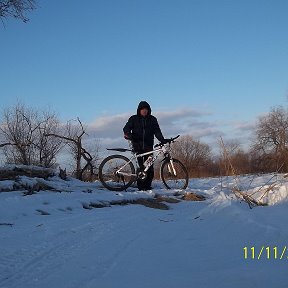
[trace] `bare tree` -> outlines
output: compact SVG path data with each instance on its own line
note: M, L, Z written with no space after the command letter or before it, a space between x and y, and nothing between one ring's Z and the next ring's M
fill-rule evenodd
M76 165L75 172L75 176L77 179L84 180L84 174L86 175L88 170L90 173L90 179L94 173L94 169L93 162L95 159L83 146L83 138L86 133L85 131L86 129L83 125L79 118L77 118L77 122L75 125L75 121L68 121L66 126L64 135L57 134L53 133L47 133L46 136L49 137L59 138L65 141L69 148Z
M211 150L208 144L202 143L198 140L193 139L193 137L189 135L181 136L178 141L174 143L172 148L173 155L177 158L183 162L187 169L190 177L195 176L199 177L205 170L208 164L211 160Z
M271 109L270 113L266 115L259 118L258 121L255 134L255 142L252 148L255 155L257 154L263 162L265 160L267 166L274 171L279 169L279 167L283 167L284 171L288 171L288 111L281 106Z
M49 131L50 133L56 131L59 124L59 122L55 114L47 111L40 112L34 109L26 107L22 104L18 104L11 108L4 110L2 117L2 123L0 127L1 138L4 143L0 144L0 148L2 146L7 163L12 163L30 165L40 165L46 167L52 167L55 163L57 154L61 148L61 141L57 140L48 141L44 135Z
M85 150L89 151L90 154L92 158L91 163L91 164L93 168L93 174L92 176L91 171L87 171L83 173L83 180L95 180L97 177L97 170L100 164L100 159L101 161L100 154L100 140L96 138L97 137L89 134L89 139L85 139L85 146L88 148Z
M36 140L33 144L36 148L38 152L39 165L46 167L50 167L56 165L56 157L62 148L64 143L61 139L57 138L48 139L46 134L53 133L57 133L60 126L60 122L54 113L43 111L42 114L42 119L35 132L36 134Z
M26 108L23 104L17 104L15 107L9 108L4 111L1 130L2 136L7 144L9 143L13 147L6 145L4 151L6 158L7 162L12 162L18 164L23 164L27 165L32 164L33 153L33 149L31 146L35 139L36 122L36 115L34 110Z
M27 22L29 20L25 15L26 12L32 10L36 9L36 5L34 0L0 0L0 19L4 19L10 17L14 17L14 18L22 20L23 22Z

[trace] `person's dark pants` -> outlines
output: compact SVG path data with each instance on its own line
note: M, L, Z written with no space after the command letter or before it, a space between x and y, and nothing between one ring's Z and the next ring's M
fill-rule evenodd
M154 177L154 170L153 165L148 169L147 174L147 176L145 180L138 179L137 182L137 186L139 190L149 190L151 189L151 185ZM136 158L138 159L138 163L141 170L144 170L144 166L143 164L148 157L153 154L149 154L151 155L146 155L142 157ZM136 153L139 154L151 151L153 150L153 148L142 150L144 149L140 149L137 147L139 149L135 150L137 149L134 150L138 152Z

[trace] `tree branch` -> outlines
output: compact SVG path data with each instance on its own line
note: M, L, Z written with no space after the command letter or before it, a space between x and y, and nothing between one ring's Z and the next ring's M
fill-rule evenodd
M77 144L77 141L75 139L60 135L52 133L47 133L49 134L45 134L43 135L47 137L51 136L59 138L64 140L73 142L73 143Z

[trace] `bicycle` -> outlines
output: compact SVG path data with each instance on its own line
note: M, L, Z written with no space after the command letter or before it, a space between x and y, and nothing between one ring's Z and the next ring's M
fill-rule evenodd
M138 179L142 180L146 179L148 170L158 158L161 154L164 156L161 162L160 169L160 176L164 186L168 189L187 189L189 179L187 170L182 162L172 157L170 153L171 149L170 145L181 135L179 135L173 138L168 139L163 143L156 144L153 150L145 153L138 154L133 151L132 143L129 140L130 149L120 148L111 148L106 150L121 152L131 152L132 156L130 159L125 156L118 154L111 155L105 158L101 163L99 167L99 178L104 187L112 191L121 191L125 190L130 186ZM145 167L139 167L137 158L150 155L143 165ZM136 170L135 168L135 164L132 163L136 163Z

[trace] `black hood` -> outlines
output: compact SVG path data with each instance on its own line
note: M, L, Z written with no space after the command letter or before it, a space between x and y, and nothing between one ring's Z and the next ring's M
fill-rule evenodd
M138 106L137 111L137 115L140 115L140 110L143 108L147 108L148 110L148 115L151 115L151 108L149 104L145 101L141 101Z

